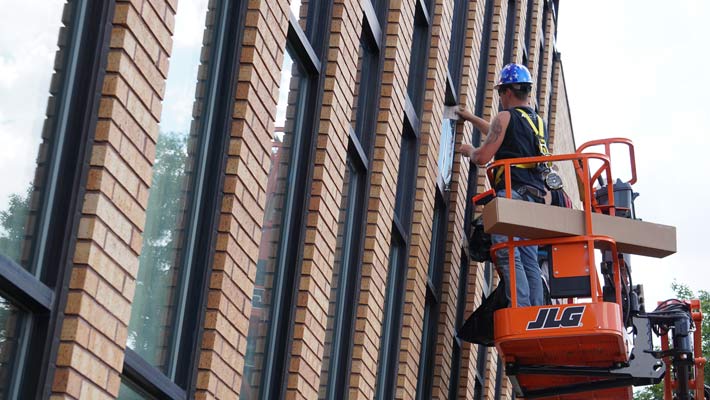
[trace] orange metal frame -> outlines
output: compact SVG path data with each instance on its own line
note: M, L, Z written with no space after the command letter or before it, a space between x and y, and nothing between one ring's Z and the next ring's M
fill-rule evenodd
M702 334L701 330L702 322L702 317L700 301L696 299L685 302L690 304L691 314L692 320L695 325L694 338L694 353L696 356L694 360L694 373L693 379L690 379L688 386L694 391L695 399L704 399L704 368L706 360L702 355ZM675 374L670 373L671 369L672 361L669 357L664 357L667 372L664 378L664 400L673 400L673 390L677 389L678 384L675 378ZM669 334L661 336L662 351L667 351L670 347L670 343Z
M602 212L614 215L616 208L614 198L611 164L611 147L616 144L625 145L628 149L632 177L627 183L632 184L637 181L634 146L631 140L624 138L608 138L587 142L580 146L576 153L570 154L508 159L496 161L490 164L487 169L487 175L490 182L494 182L494 173L497 168L504 168L506 198L512 198L512 186L510 168L517 164L569 161L573 162L577 176L582 184L582 197L585 216L585 235L562 239L557 238L517 241L513 241L513 236L508 236L508 241L491 246L491 258L495 260L495 252L507 246L509 253L509 265L514 265L514 247L539 245L548 245L557 243L586 242L589 250L594 249L594 243L600 241L607 242L614 256L614 267L615 285L617 296L617 303L621 304L619 272L619 265L616 250L616 241L612 238L593 234L592 223L592 212ZM608 205L597 205L596 197L597 189L592 183L602 176L606 177ZM510 268L511 302L513 307L517 307L517 299L515 288L515 268ZM597 277L592 279L592 298L601 301L598 278L595 273L589 275ZM591 174L589 164L590 160L599 160L603 164ZM604 146L604 153L584 152L586 150L598 146ZM589 265L594 266L594 251L589 251Z
M609 363L626 362L628 356L622 314L621 267L614 238L593 234L592 213L608 213L615 216L615 210L611 162L611 146L617 144L626 145L629 149L632 177L628 183L633 184L636 180L635 157L632 143L629 139L613 138L584 143L574 154L544 156L499 160L488 166L487 172L490 182L494 182L494 174L497 168L504 168L506 198L512 198L511 167L516 164L569 161L573 163L581 186L585 225L584 235L559 238L513 240L513 235L508 236L508 241L494 245L490 249L492 259L497 260L496 251L508 248L510 298L512 307L497 311L495 329L496 343L506 363L520 361L524 363L535 363L536 358L561 365L567 362L599 366ZM582 318L582 324L572 329L550 329L541 331L530 331L525 328L528 322L535 319L535 313L550 306L518 307L514 253L516 247L533 245L557 245L561 248L579 245L579 249L566 253L568 258L561 258L560 269L573 264L579 269L579 255L586 252L590 287L591 302L582 303L587 311ZM602 286L597 272L594 251L598 244L603 244L603 248L612 252L614 283L616 297L614 303L604 302ZM567 383L579 382L584 377L570 378L565 382L553 377L523 377L521 384L546 387ZM596 196L598 189L592 184L600 177L606 179L608 204L599 206ZM618 388L594 398L630 398L631 393L629 388ZM595 146L604 146L604 153L583 152ZM584 395L567 395L558 398L571 399L589 398ZM589 164L593 160L602 165L592 172ZM587 358L570 355L572 347L579 354L585 354ZM572 305L575 299L568 299L567 304Z

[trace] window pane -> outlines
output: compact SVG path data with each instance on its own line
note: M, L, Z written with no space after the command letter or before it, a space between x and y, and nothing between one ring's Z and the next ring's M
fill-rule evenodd
M4 298L0 297L0 399L9 398L8 392L10 388L13 376L14 364L18 347L19 335L21 320L21 312Z
M356 301L351 298L346 298L345 284L353 285L357 282L348 282L348 271L356 266L351 265L351 256L354 250L353 245L355 226L355 209L356 197L355 193L358 181L358 176L348 156L348 158L338 221L339 221L336 248L335 261L331 283L330 301L329 305L323 365L321 376L319 398L326 398L326 389L342 391L343 388L328 388L330 371L338 371L338 366L330 364L338 360L334 352L336 348L341 352L348 352L348 348L338 347L339 342L349 347L350 343L343 343L342 336L347 334L349 338L351 333L341 331L350 327L345 325L352 320L351 316L346 314L346 302ZM334 372L344 375L345 371ZM344 356L339 353L338 358Z
M295 156L294 149L300 143L300 137L302 114L301 105L305 91L306 78L288 50L284 56L271 156L271 165L268 177L265 210L257 267L250 320L243 381L240 395L245 399L257 398L264 357L264 350L271 321L271 308L274 292L272 292L274 281L282 261L281 249L284 245L283 237L287 232L286 225L291 213L291 198L294 189L291 184L295 170L291 159Z
M443 181L445 185L449 185L452 175L452 171L454 151L455 121L450 119L443 119L442 126L442 131L440 139L440 148L438 162L439 175Z
M156 146L156 155L150 192L138 274L129 330L127 345L153 365L159 368L172 379L175 371L176 350L180 337L180 323L184 306L187 269L184 264L183 256L186 240L189 236L189 227L191 200L193 196L192 185L195 173L193 165L200 149L200 117L202 100L209 59L209 47L213 18L207 16L208 26L203 23L207 10L207 0L182 0L176 18L176 28L158 140ZM204 42L199 33L204 29Z
M153 398L138 388L133 384L129 381L122 378L118 397L117 400L148 400Z
M377 112L371 112L377 106L376 101L380 89L377 74L379 63L379 53L375 45L371 43L366 37L364 26L361 36L355 88L355 95L351 117L351 125L362 145L365 149L369 147L372 134L372 130L377 116Z
M60 42L62 48L69 40L62 18L65 1L24 1L0 0L0 6L5 10L0 17L0 144L0 171L5 171L0 188L0 253L27 269L31 269L31 251L35 238L36 222L43 192L46 167L53 140L54 118L57 103L53 96L58 95L63 77L60 63L55 64L55 56L60 48L56 43ZM64 32L58 41L60 29Z

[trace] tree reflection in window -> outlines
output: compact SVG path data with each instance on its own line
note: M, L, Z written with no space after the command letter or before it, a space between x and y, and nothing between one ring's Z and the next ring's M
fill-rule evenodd
M170 339L176 292L180 264L179 259L185 207L185 193L187 182L186 166L188 159L186 135L174 132L161 132L157 145L152 184L147 210L156 210L147 215L140 260L141 267L138 276L127 345L155 366L164 367L167 345Z

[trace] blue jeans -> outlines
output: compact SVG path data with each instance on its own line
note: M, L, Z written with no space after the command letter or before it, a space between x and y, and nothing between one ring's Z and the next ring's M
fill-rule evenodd
M543 305L543 290L541 272L538 261L537 254L538 246L528 246L524 247L515 247L514 253L516 280L517 305L520 307ZM510 275L508 249L504 248L496 251L497 265L498 269L502 272L506 285L506 293L509 304L511 304L510 287ZM535 202L534 198L528 195L522 196L513 189L512 194L512 199ZM507 236L494 234L491 236L492 244L495 244L509 241ZM498 197L505 197L505 190L500 190L496 193ZM522 240L518 236L514 240Z

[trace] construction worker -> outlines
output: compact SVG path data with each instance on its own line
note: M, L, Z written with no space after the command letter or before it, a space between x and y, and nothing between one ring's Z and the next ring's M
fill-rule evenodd
M494 88L498 91L501 103L504 110L498 113L490 123L463 108L458 109L457 113L461 118L470 122L482 132L488 132L484 144L477 148L465 143L461 147L461 153L478 165L485 165L495 156L496 160L511 158L539 156L544 145L544 130L541 119L530 106L529 98L532 87L532 79L529 71L524 65L512 63L507 65L501 70L498 82ZM543 305L543 290L541 272L537 257L537 246L515 247L516 289L518 306L528 306ZM535 164L511 166L512 198L525 201L544 203L545 191L545 183L543 179L543 170ZM507 249L502 249L497 252L497 266L502 273L506 284L508 300L510 304L509 258ZM505 185L501 167L495 174L496 179L493 184L499 197L505 197ZM494 244L508 241L508 236L492 235L491 240Z

